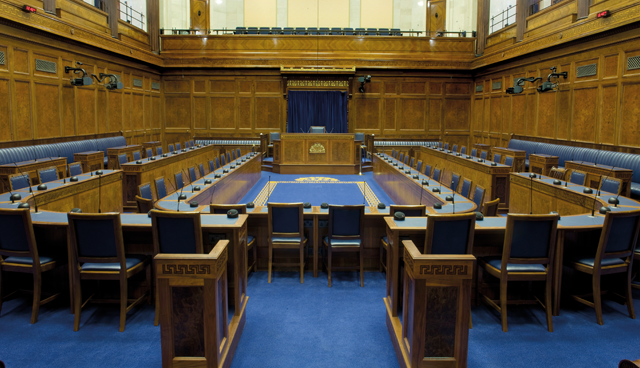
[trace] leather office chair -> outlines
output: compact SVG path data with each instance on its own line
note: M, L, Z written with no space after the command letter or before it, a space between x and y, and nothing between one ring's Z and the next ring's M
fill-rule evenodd
M178 254L203 254L203 248L200 212L181 212L152 210L151 213L153 242L154 246L154 256L161 253ZM154 325L159 325L160 309L159 293L155 294L155 316ZM157 288L157 278L155 284Z
M168 147L168 149L170 153L174 152L174 146L173 144L169 144Z
M39 180L40 183L45 183L57 180L59 179L58 176L57 168L54 166L50 167L38 170L37 173Z
M254 272L257 272L257 242L254 236L247 235L247 250L246 263L247 277L252 268ZM210 204L210 214L226 214L229 210L233 209L237 210L241 214L246 214L247 210L246 205L242 204ZM252 249L253 259L250 265L249 263L248 254Z
M404 213L406 217L422 217L426 216L426 205L391 205L389 208L389 216L393 217L396 212L400 212ZM388 254L388 239L386 235L382 237L381 236L380 249L379 269L382 273L382 269L387 270L386 257L382 257L386 254ZM401 237L401 241L410 238L408 237Z
M459 174L453 172L450 186L451 185L450 189L455 192L459 192L460 176Z
M474 190L473 202L476 204L477 208L476 207L476 212L481 212L483 206L485 194L485 189L481 186L477 184Z
M478 286L482 279L482 270L499 279L500 283L500 300L493 300L484 294L480 293L484 301L501 313L502 326L503 332L507 332L507 289L508 281L545 281L545 302L544 306L549 332L553 332L552 315L552 294L553 264L556 242L558 215L536 215L508 214L507 219L507 225L504 241L502 257L483 257L478 259L478 276L476 288L476 293L479 293ZM521 304L526 302L519 300L515 302ZM539 301L531 301L536 304Z
M182 172L177 172L179 173L175 173L174 176L176 187L176 188L174 189L179 190L183 188L185 183L184 182Z
M427 224L424 248L422 249L423 254L472 254L476 218L474 213L464 213L460 214L434 214L427 216Z
M300 255L300 259L299 263L279 263L275 265L290 266L299 266L300 274L300 282L303 283L307 239L304 235L303 210L303 203L270 203L268 205L268 282L271 283L271 276L273 264L273 249L299 249Z
M156 198L159 200L167 196L167 192L164 177L161 177L154 179L156 191Z
M152 148L147 148L146 151L146 158L149 158L153 156L153 152Z
M189 181L192 182L193 182L197 180L196 168L194 167L190 167L189 169L188 167Z
M78 331L81 317L81 309L86 303L82 303L82 295L81 280L107 280L120 281L120 320L119 331L123 332L125 328L126 313L146 299L150 302L150 292L148 291L128 305L128 278L146 270L146 280L151 286L151 278L150 257L143 255L125 254L122 228L119 213L90 214L74 213L68 213L68 240L70 258L71 282L74 292L74 331Z
M482 210L483 216L488 217L493 217L498 216L498 208L500 200L500 198L496 198L495 200L489 201L485 203Z
M472 181L468 179L464 178L462 183L459 194L468 199L469 199L469 197L472 185Z
M572 295L572 298L581 303L595 308L598 324L603 325L601 298L601 276L616 273L626 273L624 290L628 311L631 318L635 320L635 314L633 306L633 299L631 289L631 279L632 271L631 267L640 228L640 211L627 211L623 212L607 212L596 252L586 250L582 253L574 256L566 261L565 265L592 276L592 288L593 302L587 300L581 295Z
M68 165L68 170L70 178L71 177L75 176L80 175L84 172L82 172L82 167L81 163L77 162L79 163L73 163Z
M586 177L586 173L582 171L572 170L571 169L569 181L570 182L574 184L585 186Z
M134 151L132 154L132 156L134 161L141 160L141 152L139 151Z
M501 155L499 154L494 154L493 158L493 162L500 164L501 162Z
M0 292L0 311L2 307L2 272L10 272L31 273L33 277L33 295L31 325L37 322L39 307L55 299L60 294L55 294L41 300L42 273L56 268L61 263L52 257L39 254L34 233L30 210L26 209L0 209L0 257Z
M154 204L153 197L151 188L151 184L148 182L138 186L138 194L135 198L137 204L138 212L141 213L147 213L154 208Z
M119 164L118 168L120 168L120 166L127 163L128 161L127 155L125 154L121 154L119 155L118 156L118 164Z
M157 146L156 148L156 152L158 156L159 155L161 156L163 153L163 148L161 146Z
M331 287L332 275L332 260L334 252L357 252L359 256L359 267L361 286L364 287L364 247L363 243L364 231L364 205L355 205L335 206L331 205L329 208L329 223L328 236L323 239L324 257L326 261L325 265L328 273L328 286ZM353 267L340 267L339 270L353 269Z
M620 194L621 188L622 188L621 181L620 179L610 177L605 179L601 180L600 189L600 191L616 194L616 195Z

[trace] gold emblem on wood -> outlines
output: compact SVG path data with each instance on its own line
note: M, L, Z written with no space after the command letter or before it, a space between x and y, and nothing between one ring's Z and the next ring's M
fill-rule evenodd
M326 153L325 147L321 144L319 143L315 143L310 147L309 152L309 153L314 154L322 153Z

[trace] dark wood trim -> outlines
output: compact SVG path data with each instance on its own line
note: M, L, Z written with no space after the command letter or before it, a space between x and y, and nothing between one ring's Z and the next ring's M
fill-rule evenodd
M47 138L28 140L12 141L0 142L0 149L4 148L19 147L37 145L58 143L74 141L79 141L83 140L104 138L121 136L123 135L122 131L118 132L112 133L107 133L84 135L79 135L64 137Z
M524 38L524 34L526 27L527 23L526 19L529 14L528 0L517 0L516 9L517 13L516 14L516 42L521 42Z

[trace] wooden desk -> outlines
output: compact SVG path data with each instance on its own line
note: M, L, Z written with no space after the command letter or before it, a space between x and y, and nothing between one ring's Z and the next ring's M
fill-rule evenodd
M104 161L104 151L87 151L85 152L74 153L74 162L80 162L82 166L82 172L88 172L103 169Z
M0 182L2 186L2 192L8 192L10 188L9 183L9 177L14 174L23 173L28 174L31 180L31 185L40 184L37 174L38 170L54 166L56 166L58 173L58 177L62 178L66 176L66 165L67 163L66 158L60 157L48 158L27 161L8 164L0 165Z
M422 147L419 153L418 159L422 160L423 164L438 165L438 168L445 169L444 179L441 178L442 182L449 183L453 171L465 178L472 179L474 187L471 191L472 194L476 185L481 185L486 191L485 198L485 202L500 198L500 202L499 209L504 210L509 210L509 182L508 177L511 170L511 167L500 164L491 167L491 162L478 162L477 159L466 159L466 156L460 156L435 149Z
M355 144L355 134L340 133L327 134L282 133L279 140L274 140L273 173L290 174L357 174L360 155L360 145Z
M137 207L135 200L138 190L138 186L148 182L155 186L154 179L163 176L168 187L168 193L170 187L175 189L174 174L183 170L186 176L187 168L202 164L208 169L208 162L218 155L218 151L211 146L205 146L178 153L166 153L167 157L158 156L154 156L155 160L148 158L143 159L141 164L137 164L132 162L122 165L122 170L124 171L123 202L125 209L135 211ZM188 178L184 178L184 183L189 182ZM157 192L152 189L152 193Z
M152 149L152 155L157 155L157 152L156 147L160 146L163 144L159 141L152 141L148 142L143 142L142 145L143 148L142 157L147 158L146 151L148 149Z
M529 154L529 172L540 174L547 176L553 167L558 167L559 163L559 157L545 154Z
M502 156L501 163L504 163L504 157L508 156L513 157L513 161L512 170L514 172L522 172L526 171L525 169L526 151L522 150L500 147L494 147L490 150L492 155L496 154L500 154Z
M569 171L578 169L587 173L585 185L597 189L600 182L601 178L606 178L607 176L620 179L622 183L621 193L623 196L630 197L631 181L633 173L633 170L605 165L595 165L594 163L570 161L565 161L565 168ZM565 177L569 178L571 173L567 172Z
M125 146L121 146L109 148L107 149L108 163L108 169L120 169L120 165L119 161L118 156L122 154L127 154L127 161L129 162L133 161L133 152L142 150L142 145L129 145Z

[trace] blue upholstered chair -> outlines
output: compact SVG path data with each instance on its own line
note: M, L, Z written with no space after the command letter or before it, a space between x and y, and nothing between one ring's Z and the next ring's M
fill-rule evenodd
M189 167L188 170L190 182L193 182L197 180L196 172L196 168L194 167Z
M280 27L271 27L271 34L273 34L277 35L282 34L282 28Z
M204 165L201 162L198 166L199 170L199 173L201 178L204 177L205 173Z
M586 173L582 171L572 170L570 174L570 178L569 180L571 183L584 186L585 185L586 177Z
M154 257L159 254L163 253L176 254L201 254L204 252L202 239L201 216L199 212L180 212L152 210L151 213L153 242L154 246ZM158 326L161 311L158 293L156 293L155 302L155 319L154 324Z
M410 159L409 165L412 169L414 167L414 163L415 161L413 157Z
M513 157L511 156L506 156L505 158L504 165L509 166L513 166Z
M241 151L238 147L238 149L236 149L236 156L237 158L241 158L242 154L241 156Z
M471 155L469 156L476 157L477 157L477 149L473 148L471 151Z
M426 216L426 205L391 205L389 208L389 216L393 217L396 212L400 212L404 213L406 217L422 217ZM379 256L379 269L381 273L383 269L387 271L388 243L388 239L386 235L381 238ZM405 237L401 237L401 241L410 238L407 236Z
M558 218L558 214L544 215L536 215L508 214L507 219L507 224L503 247L502 257L483 257L478 260L478 284L480 284L483 270L500 280L500 298L498 302L483 294L481 299L501 313L502 325L503 332L507 332L507 289L508 281L545 281L545 302L544 306L549 332L553 332L552 315L552 295L553 263L555 250ZM524 301L518 301L519 305Z
M226 152L226 156L227 162L231 163L232 160L231 159L230 152Z
M364 246L363 242L364 232L364 205L332 206L329 206L329 223L328 236L324 238L323 243L325 265L328 273L328 286L331 287L332 275L332 270L336 267L332 267L333 252L357 252L359 260L357 270L359 269L361 286L364 287ZM349 269L353 269L353 267L342 267L338 270Z
M175 189L178 190L184 187L184 183L183 176L182 172L177 172L179 173L175 173L174 176L176 187Z
M9 175L9 181L10 189L11 191L29 187L31 184L31 182L28 174L20 173L20 174Z
M156 192L156 198L159 200L167 196L165 181L164 177L159 177L154 180L155 184Z
M268 282L270 283L273 264L273 249L298 249L300 258L299 264L291 263L280 263L275 265L290 266L299 265L300 275L300 282L303 283L307 239L304 235L303 210L303 203L274 203L268 202Z
M452 173L452 177L450 187L451 185L450 189L455 192L458 192L458 189L460 181L460 175L456 173Z
M308 31L307 35L318 35L318 31L317 27L308 27L307 31Z
M382 36L389 36L392 34L390 33L388 28L380 28L379 31L379 35Z
M139 151L135 151L132 153L133 159L134 161L141 160L141 152Z
M425 242L422 254L471 254L473 247L475 224L476 217L474 213L465 213L461 214L433 214L428 216L427 219Z
M444 142L440 141L438 143L438 148L443 148L443 143Z
M396 158L395 157L396 152L395 149L392 149L391 156L392 157Z
M463 155L467 154L466 153L466 146L462 146L460 150L460 153Z
M367 28L366 33L366 35L373 36L377 36L377 28Z
M125 154L121 154L119 155L118 156L118 164L119 164L118 168L120 168L120 166L127 163L128 161L127 155Z
M343 34L346 35L354 35L355 33L354 34L354 29L349 27L345 28L344 27L344 31Z
M153 149L151 148L147 148L145 154L146 154L146 158L149 158L153 156Z
M221 167L220 162L218 157L216 157L215 160L215 169L219 169Z
M398 159L400 162L403 162L404 158L404 153L400 153Z
M462 187L461 185L460 194L462 196L469 199L469 197L472 185L472 181L468 179L464 178L463 177Z
M73 177L74 176L81 175L82 173L82 167L81 163L77 162L79 163L73 163L68 165L68 168L69 176Z
M488 155L487 151L483 151L485 150L481 151L480 156L481 159L485 160L487 157L487 153Z
M236 31L235 29L234 34L240 34L242 35L246 33L246 27L236 27Z
M354 138L355 142L356 141L364 142L364 133L355 133Z
M444 170L445 169L434 168L433 173L432 179L438 182L440 182L440 178L443 176Z
M457 153L458 145L456 144L454 144L452 150L452 152Z
M422 161L420 160L419 159L417 163L416 170L419 172L421 172L422 168Z
M270 152L267 152L267 156L273 157L273 145L275 140L280 140L280 133L278 132L273 132L269 134L269 143L267 147L267 151L271 150L271 154L268 153Z
M631 289L631 268L640 227L640 211L626 211L624 212L607 212L602 229L598 245L596 251L584 249L579 253L565 261L565 265L592 276L592 290L593 302L586 300L583 296L573 295L571 297L579 302L595 308L598 325L603 325L601 298L601 275L624 273L625 285L618 283L624 291L626 303L630 317L635 320L635 314L633 306L633 299Z
M45 183L53 181L58 180L58 175L57 168L54 166L46 168L37 171L38 176L40 184L41 183Z
M248 235L247 238L247 246L246 248L247 252L245 257L246 263L246 269L247 277L252 268L254 272L257 272L257 242L254 236ZM246 205L242 204L210 204L210 214L226 214L229 210L233 209L237 210L241 214L246 214L247 210ZM253 250L253 258L250 264L248 254L250 250Z
M365 29L366 28L356 28L355 31L356 35L364 35L366 34Z
M283 31L283 35L293 35L294 33L294 28L292 27L284 27Z
M138 186L138 194L135 198L137 204L138 212L141 213L147 213L154 208L154 204L153 197L152 193L151 184L148 182Z
M496 198L496 199L489 201L488 201L483 204L482 213L484 217L493 217L498 216L498 207L500 202L500 198Z
M169 144L168 147L168 149L170 153L174 152L174 146L173 144Z
M621 187L622 187L620 179L614 178L608 177L610 178L602 179L600 187L600 191L608 192L609 193L620 194Z
M209 172L211 173L215 171L215 167L214 162L213 160L209 160L208 162L209 166Z
M501 155L499 154L494 154L493 157L493 162L497 163L499 164L501 160Z
M74 331L78 331L80 323L81 311L83 306L81 280L107 280L120 281L120 322L119 331L123 332L125 328L126 313L151 295L149 290L145 292L131 304L128 304L128 292L127 279L141 272L146 270L146 281L151 285L150 257L143 255L125 254L123 236L119 213L90 214L74 213L68 213L68 234L71 276L71 284L73 288L75 318L74 319Z
M481 212L484 201L485 193L485 189L481 186L477 184L476 185L474 191L473 201L476 205L477 206L476 210L477 212Z
M445 143L444 145L444 149L447 150L449 149L449 143Z
M323 126L311 126L310 129L310 133L324 133L326 132L326 128Z
M39 254L32 223L30 211L26 209L0 209L0 257L0 292L0 311L2 307L2 272L10 272L31 273L33 277L33 295L31 325L37 321L40 306L49 302L56 298L58 293L41 300L42 273L56 268L60 264L55 258Z
M159 147L156 147L156 151L157 155L161 155L160 156L163 154L163 150L161 146L157 146Z
M195 144L194 140L191 140L189 141L190 147L194 147L195 145Z
M231 158L234 160L236 160L236 154L234 150L231 150Z
M409 155L407 154L404 159L403 163L405 164L403 165L408 165L409 157Z
M182 149L181 145L182 144L178 142L176 143L175 144L176 150L179 151Z
M432 166L427 164L425 164L424 174L429 177L431 177L432 171Z

